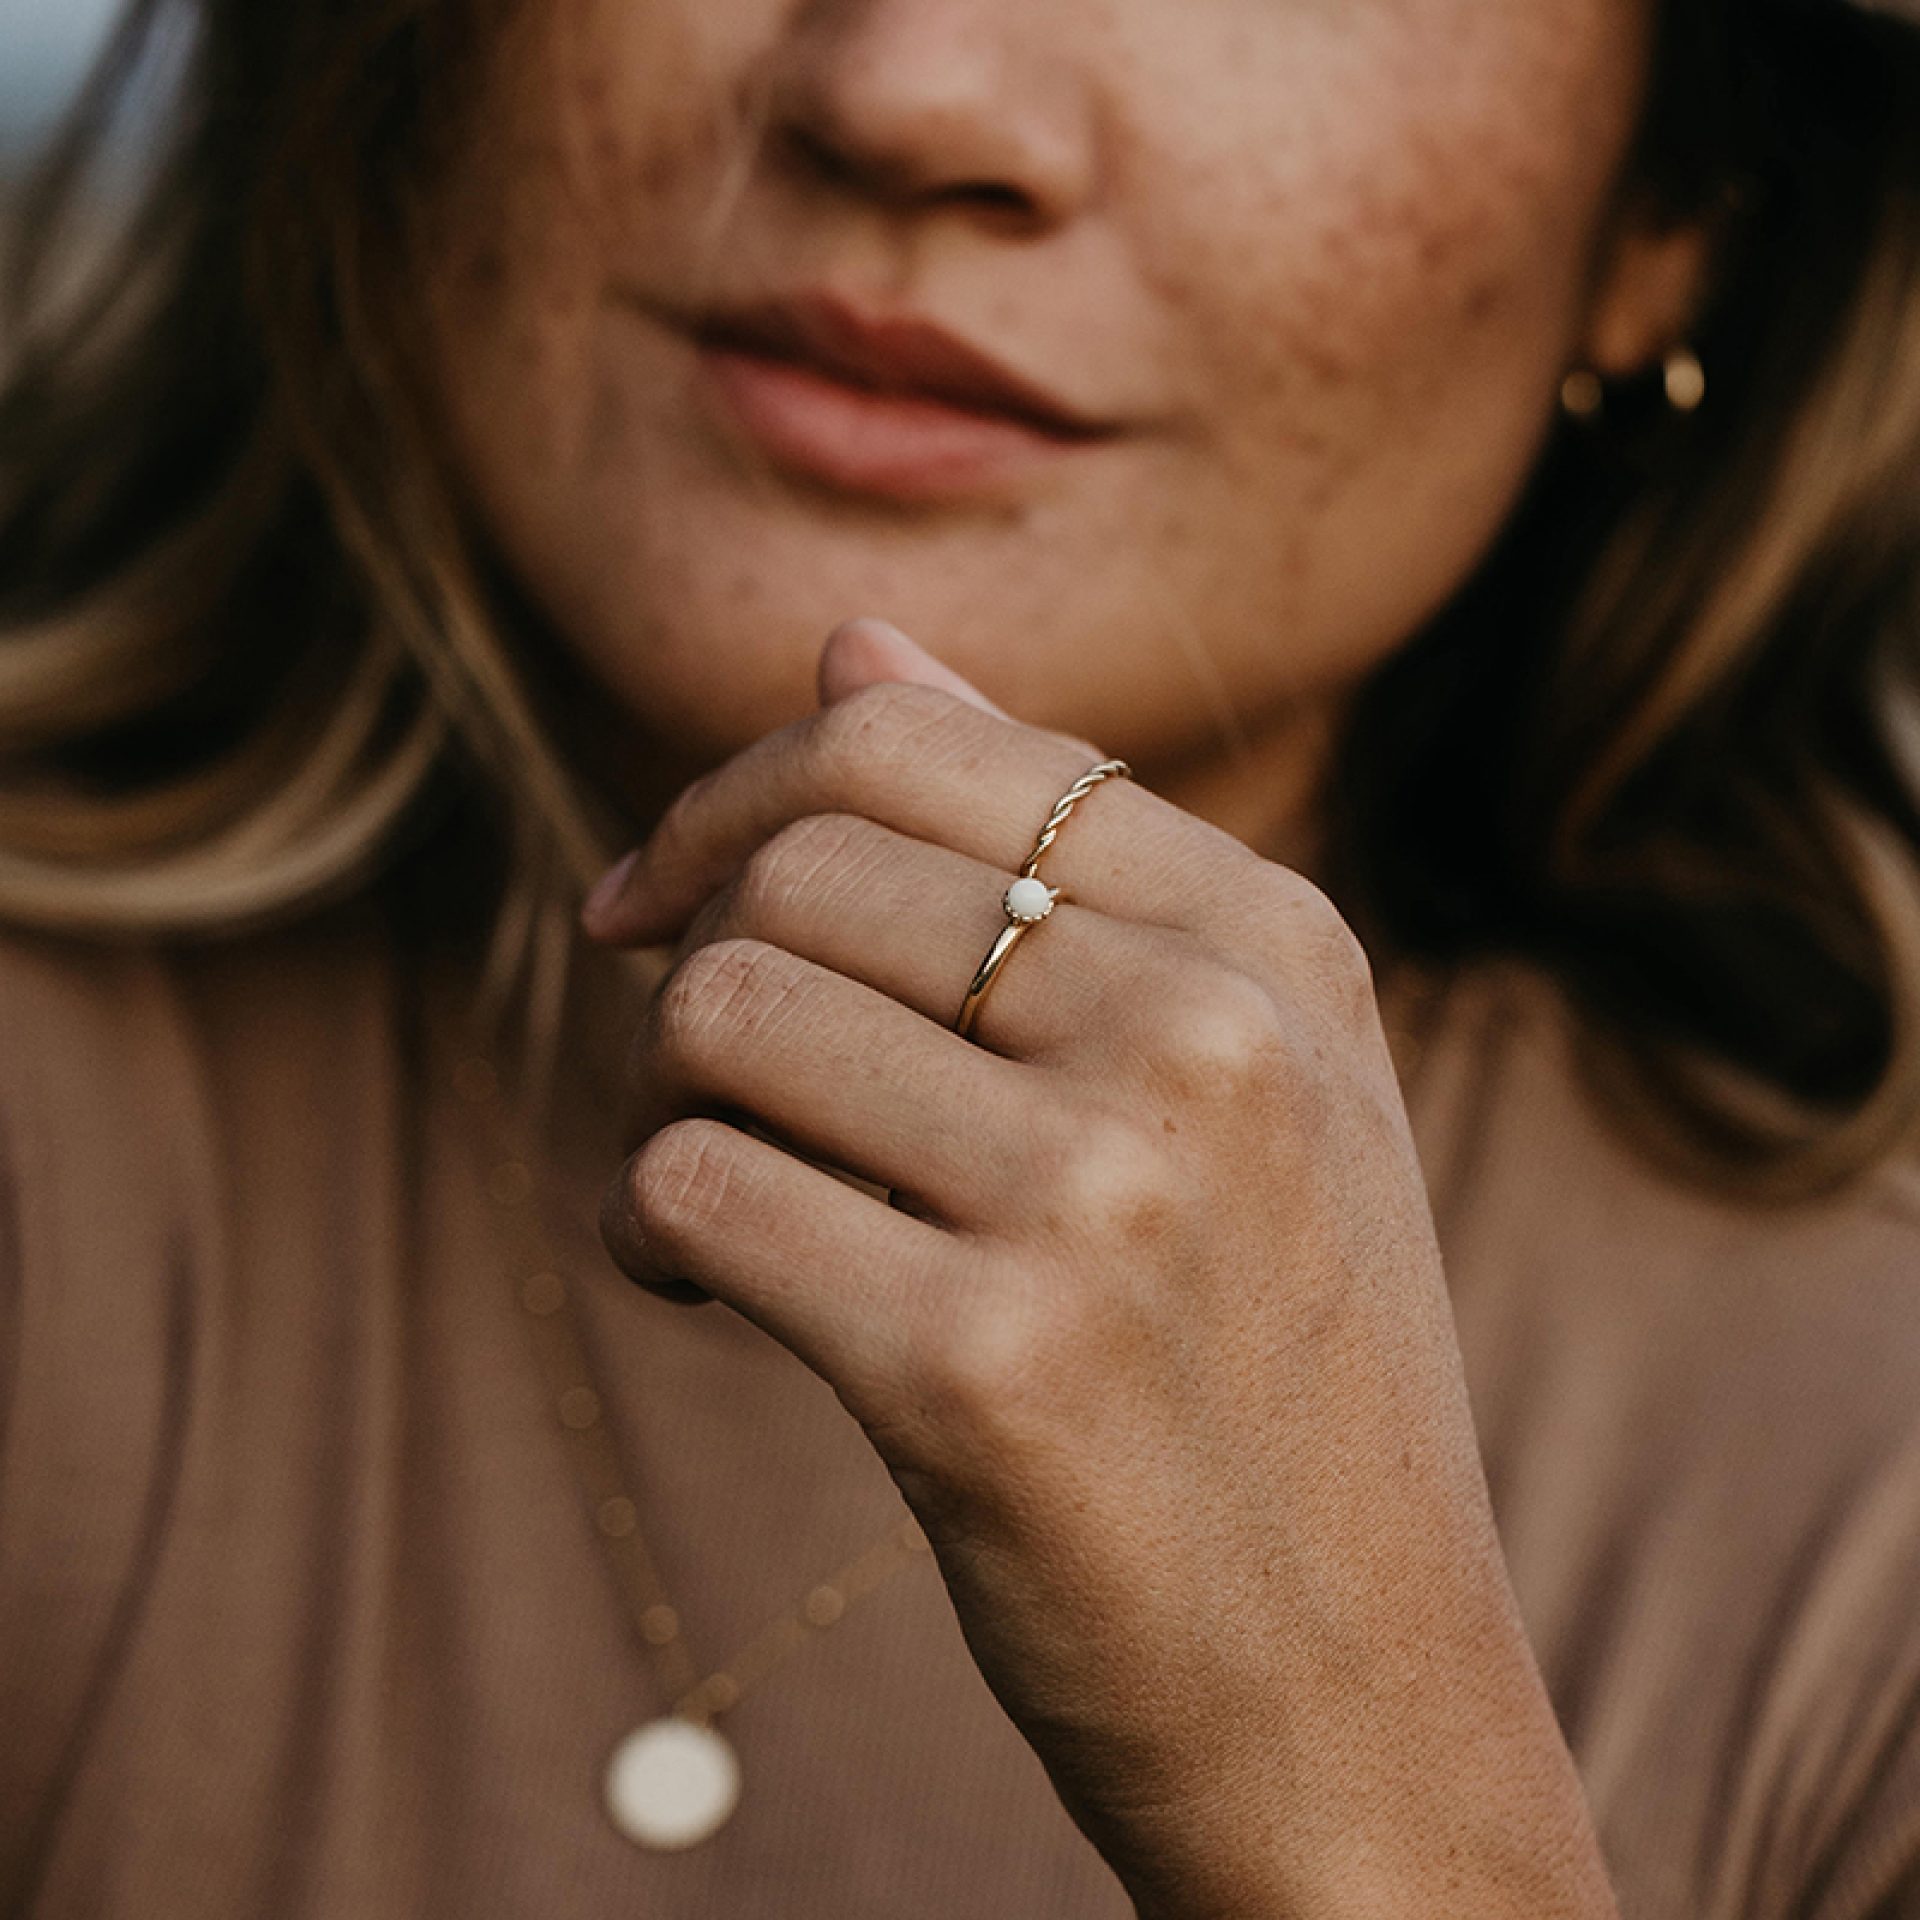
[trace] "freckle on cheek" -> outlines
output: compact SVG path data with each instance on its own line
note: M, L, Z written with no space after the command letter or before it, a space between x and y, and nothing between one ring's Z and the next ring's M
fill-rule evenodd
M1462 304L1463 318L1471 325L1480 326L1493 318L1499 308L1501 288L1497 282L1488 278L1480 278L1471 285Z

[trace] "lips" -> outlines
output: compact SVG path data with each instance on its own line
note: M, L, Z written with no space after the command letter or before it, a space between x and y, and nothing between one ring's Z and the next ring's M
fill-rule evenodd
M706 346L786 360L872 392L943 402L952 407L1010 419L1041 431L1069 437L1094 437L1103 428L958 337L928 321L912 316L868 316L829 296L809 295L711 314L695 324L695 336Z
M697 348L708 394L730 427L753 443L762 459L793 475L843 491L912 500L1005 491L1073 452L1112 439L1118 427L1092 417L949 330L915 314L872 314L833 294L805 294L711 311L682 323Z

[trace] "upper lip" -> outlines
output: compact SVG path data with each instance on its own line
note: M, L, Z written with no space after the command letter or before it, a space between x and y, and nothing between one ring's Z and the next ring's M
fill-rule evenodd
M938 324L912 313L876 313L834 293L806 292L707 311L692 321L692 332L702 344L797 361L849 383L877 391L935 399L977 411L1005 416L1052 434L1087 437L1111 430L1108 424L1088 417L1054 394Z

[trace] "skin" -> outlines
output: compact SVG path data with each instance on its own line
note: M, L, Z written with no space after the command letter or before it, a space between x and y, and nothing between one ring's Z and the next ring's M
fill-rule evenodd
M646 819L685 779L809 708L820 637L850 614L883 614L1024 720L1097 738L1154 786L1270 851L1303 851L1300 829L1334 716L1356 682L1458 587L1504 521L1554 419L1559 378L1579 361L1622 371L1684 332L1690 262L1620 218L1618 173L1645 76L1648 0L1058 0L1042 9L1007 0L557 0L519 10L472 153L450 187L425 268L443 413L480 517L579 668L621 715L617 742L593 742ZM772 477L718 431L697 400L693 349L635 301L685 303L819 283L922 310L1127 431L1116 446L1004 495L933 512L825 494Z
M506 33L480 142L448 179L424 280L441 402L472 511L584 683L578 750L655 829L584 913L593 939L673 955L631 1048L637 1149L609 1185L602 1232L626 1272L677 1297L719 1297L782 1340L836 1388L927 1527L975 1658L1144 1915L1614 1914L1586 1807L1519 1622L1490 1516L1433 1227L1366 956L1312 875L1314 785L1343 700L1461 584L1514 506L1573 363L1624 373L1682 334L1704 270L1699 236L1644 227L1621 175L1651 37L1640 0L781 0L556 0ZM1118 425L1110 441L975 497L909 505L796 481L746 456L699 400L693 349L659 306L824 281L928 312ZM1060 792L1108 754L1134 765L1083 803L1042 868L1064 899L1008 962L968 1040L950 1031L957 996L1002 922L998 896Z
M1144 1916L1616 1916L1595 1834L1508 1586L1480 1465L1438 1247L1365 956L1328 899L1306 878L1133 781L1103 781L1069 820L1044 869L1065 896L995 982L969 1039L949 1030L954 992L991 939L999 895L1053 801L1099 756L1089 743L1015 722L893 637L855 624L822 651L820 713L775 731L687 790L587 912L595 937L621 946L680 936L632 1051L643 1143L606 1192L601 1231L625 1271L664 1291L692 1282L742 1312L823 1375L870 1437L928 1534L977 1664ZM899 1192L894 1209L827 1168ZM749 1113L771 1139L715 1115Z

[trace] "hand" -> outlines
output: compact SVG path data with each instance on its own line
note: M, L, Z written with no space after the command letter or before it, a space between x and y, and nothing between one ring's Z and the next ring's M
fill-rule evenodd
M1004 920L999 899L1058 796L1104 754L1088 743L1018 723L889 629L855 622L823 650L820 712L768 735L686 789L586 924L609 944L679 941L634 1047L648 1136L608 1191L602 1231L617 1262L644 1285L703 1288L782 1341L829 1382L866 1431L929 1535L973 1656L1144 1914L1612 1914L1584 1806L1518 1621L1492 1524L1424 1185L1360 944L1314 885L1128 779L1104 780L1082 800L1039 867L1062 901L1011 953L967 1040L950 1030L966 985ZM906 1195L902 1212L833 1171Z

